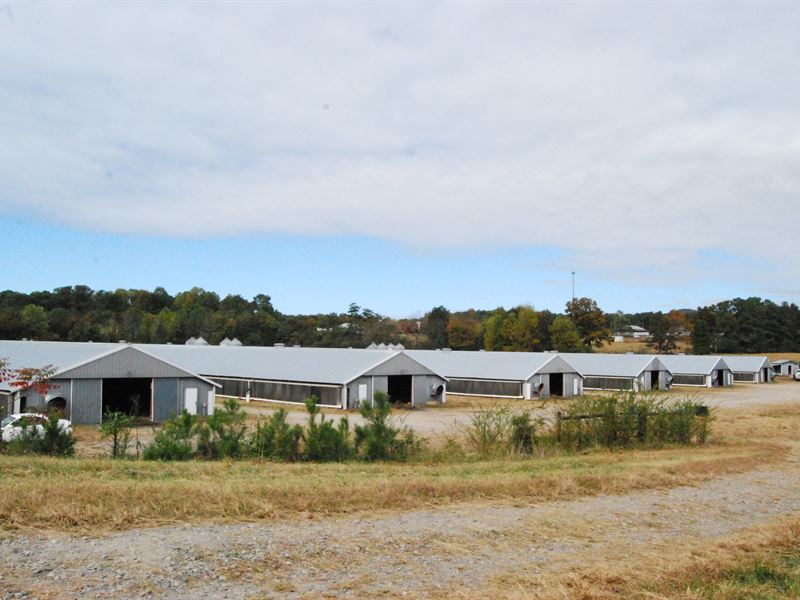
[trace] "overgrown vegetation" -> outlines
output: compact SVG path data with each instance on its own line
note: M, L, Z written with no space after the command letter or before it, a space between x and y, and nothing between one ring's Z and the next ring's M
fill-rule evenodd
M114 411L110 411L105 414L100 428L102 436L109 439L111 443L110 454L111 458L126 458L131 440L131 436L132 428L135 422L135 418L124 413Z
M360 411L366 423L355 428L355 447L360 457L367 461L386 460L393 460L402 461L408 459L421 449L422 442L410 428L398 426L390 416L391 410L391 405L389 396L381 392L375 392L373 403L363 402Z
M71 431L64 431L59 424L60 416L59 412L53 412L39 425L28 420L28 418L23 418L20 423L20 431L15 437L3 445L3 452L14 455L22 455L35 454L53 456L72 456L75 451L75 439Z
M626 448L635 445L659 446L666 444L704 444L707 440L712 414L698 402L689 398L676 398L654 394L639 394L628 392L609 396L582 396L569 404L555 433L557 444L565 449L578 450L595 446L602 446L610 448Z
M391 404L386 394L376 393L374 404L366 402L362 405L361 412L367 422L354 428L355 437L351 439L349 420L344 414L336 424L321 413L314 396L305 401L308 415L306 426L290 425L287 420L289 413L281 409L265 420L259 421L249 433L244 421L246 417L236 399L226 399L222 410L208 417L191 416L185 411L180 415L167 421L155 435L153 442L144 449L144 458L148 460L172 460L240 458L266 458L283 461L341 462L356 458L368 461L385 460L401 461L407 460L422 448L421 440L409 429L398 426L391 417Z
M582 396L570 402L554 421L547 423L541 418L534 419L526 408L513 408L506 404L475 408L468 424L460 429L468 450L484 458L534 453L548 450L577 451L593 447L619 448L642 447L657 447L669 444L685 445L704 444L708 437L712 417L708 410L692 399L626 392L608 396Z

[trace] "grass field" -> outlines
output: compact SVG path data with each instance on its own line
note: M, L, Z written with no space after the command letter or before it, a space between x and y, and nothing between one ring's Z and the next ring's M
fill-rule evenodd
M160 463L114 461L103 459L59 459L0 456L0 527L4 529L35 528L97 531L180 522L213 521L223 522L320 516L363 510L403 508L475 499L510 498L528 501L569 498L590 494L617 492L700 481L712 476L747 468L779 456L780 451L769 446L712 446L699 450L682 448L653 451L607 452L540 459L404 465L370 464L298 465L262 462Z

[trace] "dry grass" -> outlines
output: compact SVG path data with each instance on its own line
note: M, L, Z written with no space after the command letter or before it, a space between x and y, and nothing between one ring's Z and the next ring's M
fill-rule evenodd
M655 353L654 349L647 346L647 340L635 340L627 338L622 342L610 342L601 347L597 352L610 353L624 353L651 354ZM691 353L692 349L691 339L681 339L677 341L676 348L674 352L679 353Z
M591 567L574 569L566 573L552 572L535 577L521 575L493 581L490 590L450 592L445 597L463 600L483 598L501 598L509 600L545 600L575 598L583 600L609 600L621 598L636 600L768 600L800 597L800 520L796 516L783 519L773 525L739 532L736 537L708 544L698 540L638 553L634 561L628 556L595 556Z
M720 445L697 449L690 448L558 456L546 459L507 460L442 464L298 464L280 464L257 461L166 463L114 461L106 459L59 459L0 456L0 529L106 530L198 521L228 522L329 515L357 511L402 509L461 501L488 499L548 500L676 485L700 481L722 474L745 470L783 457L783 449L774 446Z

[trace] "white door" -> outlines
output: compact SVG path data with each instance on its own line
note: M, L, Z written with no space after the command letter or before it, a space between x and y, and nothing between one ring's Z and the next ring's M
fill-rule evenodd
M209 416L214 414L215 402L215 391L211 389L208 393L207 413Z
M368 400L368 388L367 384L358 384L358 401L359 405L364 401Z
M18 396L14 401L13 406L13 411L11 411L15 414L17 414L21 412L20 399Z
M191 415L197 415L197 410L198 388L186 388L185 391L185 403L184 407L187 412Z
M579 393L579 382L577 377L576 377L574 378L573 379L573 396L577 396Z

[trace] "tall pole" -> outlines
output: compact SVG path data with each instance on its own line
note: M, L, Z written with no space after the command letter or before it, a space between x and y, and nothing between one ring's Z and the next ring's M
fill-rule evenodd
M576 272L572 271L571 273L572 277L572 299L574 302L575 298L575 276Z

